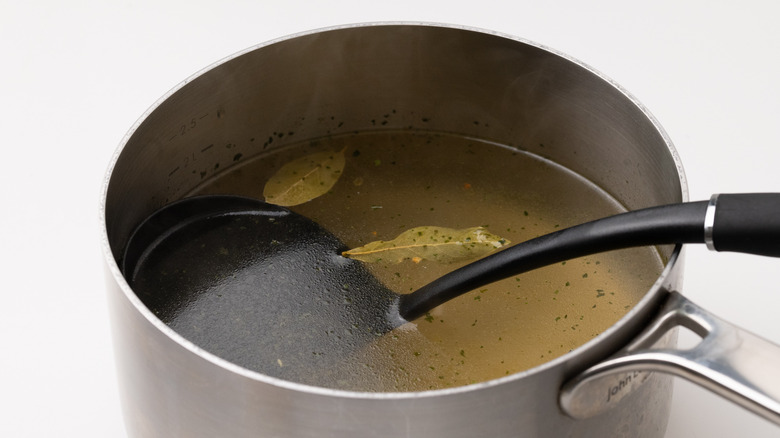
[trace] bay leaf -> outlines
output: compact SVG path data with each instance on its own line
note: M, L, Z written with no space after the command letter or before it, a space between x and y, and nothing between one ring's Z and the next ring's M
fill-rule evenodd
M431 226L420 226L405 231L392 240L388 241L381 240L372 242L364 246L343 252L343 256L371 263L380 262L398 263L404 260L409 259L416 261L429 260L441 263L450 263L469 260L481 257L505 245L510 244L508 240L491 233L483 227L475 227L458 230L450 228Z
M340 151L323 151L310 154L291 161L282 166L266 183L263 193L266 202L282 206L292 206L302 204L327 193L336 183L342 174L345 164L345 148Z

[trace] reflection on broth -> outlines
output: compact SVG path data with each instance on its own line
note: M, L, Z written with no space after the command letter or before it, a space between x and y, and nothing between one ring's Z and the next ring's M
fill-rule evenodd
M318 222L353 249L375 240L389 240L412 227L433 226L461 229L480 226L515 243L576 224L623 211L622 207L596 186L554 163L518 150L473 139L444 134L395 132L371 132L316 140L261 155L214 177L194 192L200 194L227 193L262 198L266 181L288 161L323 150L344 151L346 162L342 176L326 194L289 208ZM522 371L553 359L592 339L623 316L652 284L662 269L661 258L652 247L611 252L569 261L497 282L441 305L432 312L385 335L341 362L342 371L327 370L319 375L308 373L302 383L359 391L414 391L451 387L483 381ZM381 282L398 293L408 293L467 262L444 264L428 260L406 260L399 263L365 263L365 267ZM231 342L230 324L211 320L209 331L226 331L222 339ZM189 339L191 330L180 324L174 328ZM222 345L220 350L253 347ZM285 365L284 356L273 360Z

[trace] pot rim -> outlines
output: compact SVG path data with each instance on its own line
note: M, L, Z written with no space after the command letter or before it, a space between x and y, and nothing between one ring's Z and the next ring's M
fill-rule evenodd
M216 366L245 378L289 390L323 396L373 400L399 400L452 395L482 390L526 378L563 364L604 342L613 334L646 309L663 290L663 285L681 256L682 244L675 247L660 275L636 305L615 323L594 338L564 354L537 366L511 375L472 384L449 388L412 392L372 392L350 391L320 387L283 380L241 367L196 345L169 327L150 311L135 294L123 276L110 247L106 222L106 203L110 181L116 164L126 145L139 127L160 105L194 79L219 66L245 54L280 42L314 34L344 29L374 26L406 26L439 27L486 34L507 39L538 48L565 59L595 75L608 83L636 106L661 136L676 166L681 188L681 196L683 203L689 200L687 179L680 157L671 140L656 118L634 96L613 80L587 64L566 54L533 41L500 32L464 25L417 21L379 21L336 25L294 33L251 46L221 59L191 75L164 94L141 115L123 137L111 158L102 183L99 207L101 226L101 246L107 267L124 295L138 312L164 335L185 349Z

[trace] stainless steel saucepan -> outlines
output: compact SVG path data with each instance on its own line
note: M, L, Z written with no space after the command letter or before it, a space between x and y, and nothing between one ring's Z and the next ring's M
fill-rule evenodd
M332 28L296 35L263 44L230 57L191 77L158 101L129 131L112 161L105 183L102 207L107 285L122 404L128 435L134 437L343 437L604 436L663 437L669 413L673 375L686 378L718 393L780 425L780 348L708 313L680 295L683 247L668 245L657 248L667 263L660 276L628 314L588 343L535 368L498 379L451 389L402 393L350 392L302 385L247 370L198 347L164 324L135 294L118 268L125 247L135 226L160 207L183 197L216 172L267 150L333 134L376 129L374 121L392 107L394 117L386 119L382 129L439 131L513 145L563 165L604 189L629 210L688 201L685 176L677 153L657 121L628 93L586 65L533 42L480 30L441 25L376 23ZM687 327L704 338L694 349L682 350L675 348L678 326ZM421 125L420 114L436 114ZM295 132L294 139L277 133Z

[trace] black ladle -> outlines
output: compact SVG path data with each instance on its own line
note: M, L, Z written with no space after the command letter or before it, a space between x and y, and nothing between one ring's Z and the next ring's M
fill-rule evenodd
M249 198L223 195L195 196L169 204L149 216L130 237L121 265L125 276L141 300L164 321L198 345L240 365L272 375L307 383L308 371L294 371L291 361L306 365L314 357L319 369L338 369L337 362L354 349L460 295L490 283L534 269L578 257L622 248L667 244L705 243L712 249L780 257L780 194L726 194L712 197L710 201L673 204L628 212L568 228L514 245L483 258L439 278L411 294L399 295L385 287L366 270L362 263L339 255L347 249L336 237L311 220L282 207ZM224 333L214 328L227 321L232 325Z
M712 250L737 252L776 257L780 257L780 193L716 194L708 201L672 204L637 210L600 219L568 228L520 243L465 266L434 281L411 294L401 297L399 307L400 315L407 319L414 319L440 304L476 288L511 276L570 259L612 250L650 245L704 243Z

